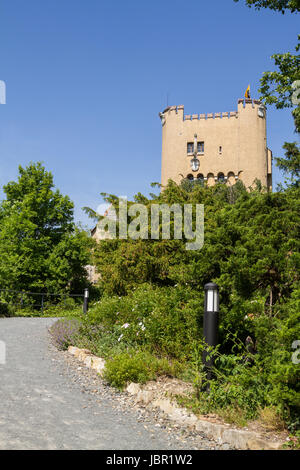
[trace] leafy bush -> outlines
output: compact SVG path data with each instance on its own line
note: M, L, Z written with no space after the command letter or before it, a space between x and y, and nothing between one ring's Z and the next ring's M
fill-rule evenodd
M177 375L181 370L180 364L172 364L165 359L159 359L147 352L131 350L117 355L107 361L104 372L104 378L112 385L118 388L122 389L130 382L135 382L144 383L155 378L160 375Z
M223 342L216 353L215 380L211 382L209 395L203 391L205 376L202 363L202 355L203 347L201 325L202 321L202 303L197 300L198 295L190 287L157 287L147 284L134 288L130 296L106 296L92 307L88 315L81 324L77 342L78 347L88 348L97 355L110 359L107 380L121 388L128 380L143 381L160 374L152 365L158 363L153 360L151 367L147 365L145 353L180 360L183 376L195 384L198 400L196 408L202 413L217 412L228 420L235 419L241 423L259 416L260 410L267 407L275 407L279 418L285 419L291 429L298 429L297 418L299 411L299 365L291 363L292 342L300 336L299 323L299 290L295 289L289 302L278 303L274 308L274 316L265 315L259 298L253 301L245 301L242 312L245 331L251 332L254 339L256 355L249 353L239 335L239 331L233 333L223 328ZM231 353L224 354L224 344L231 344ZM128 349L141 355L136 357L132 352L128 355ZM221 316L221 329L225 321ZM172 373L179 375L179 368Z
M144 357L136 354L130 355L127 353L122 353L107 361L104 372L104 378L112 385L116 387L121 389L125 387L128 382L137 382L144 383L154 377L147 368L144 362Z
M256 320L254 325L257 342L258 357L257 362L260 370L264 377L265 383L268 384L268 393L266 399L267 405L276 406L292 429L299 429L300 403L300 364L292 362L292 353L293 355L292 343L296 340L300 340L300 288L296 287L288 301L279 303L275 308L274 316L270 317L261 316Z
M194 293L187 287L171 287L159 288L146 284L134 289L131 295L122 297L114 296L106 296L89 311L88 321L95 325L101 325L122 343L141 348L149 348L156 353L174 357L178 359L187 357L191 352L193 341L200 337L199 322L203 314L202 302L198 300L199 295Z
M4 301L0 301L0 317L4 316L5 317L9 317L14 315L15 311L14 307L12 306L8 303Z
M91 324L84 318L82 318L76 342L76 346L80 348L89 349L92 353L105 359L113 357L115 355L127 350L129 345L119 341L120 335L122 334L122 330L120 326L116 326L110 329L105 329L102 325L96 324Z
M294 185L276 193L267 193L258 183L256 189L249 191L241 184L230 187L218 184L213 187L202 187L198 185L178 185L171 181L157 197L149 199L139 193L134 199L146 205L150 211L152 204L171 204L176 203L205 204L205 242L202 250L190 251L185 249L185 238L177 240L104 240L93 250L94 263L101 274L99 288L103 294L102 299L92 307L80 331L80 343L111 360L111 381L122 387L127 380L143 380L156 374L155 370L146 367L145 357L132 354L151 354L157 357L180 361L184 368L184 376L195 383L197 407L204 412L218 412L240 421L257 417L262 409L274 409L294 433L299 426L299 365L292 362L292 342L300 339L300 300L299 275L300 270L299 211L300 187ZM208 281L215 281L220 287L219 342L215 375L209 393L202 391L205 380L202 362L201 348L203 313L203 286ZM247 336L251 337L253 350L251 354L244 348ZM115 206L117 213L116 197L110 195L105 198Z
M53 342L58 349L65 350L71 345L76 344L76 338L78 334L79 328L79 321L76 319L71 319L67 320L64 319L56 321L49 329Z

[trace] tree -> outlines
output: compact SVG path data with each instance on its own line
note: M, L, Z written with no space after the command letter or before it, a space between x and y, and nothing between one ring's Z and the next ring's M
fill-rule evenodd
M6 198L0 204L0 275L1 287L18 290L33 290L37 292L51 292L64 289L71 290L86 282L84 266L89 262L88 235L75 227L73 219L73 205L68 196L64 196L54 187L52 174L46 171L40 162L38 163L31 163L25 168L19 166L19 176L17 181L10 182L3 188Z
M295 133L300 134L300 54L283 53L285 54L275 54L270 57L275 61L276 71L268 71L264 73L260 81L261 85L259 91L261 95L261 100L267 105L275 105L277 109L293 107L292 113L295 125ZM296 142L285 142L283 148L285 151L285 158L276 158L276 165L285 173L289 175L292 184L299 185L300 151L300 145ZM250 7L253 6L257 9L268 8L284 13L286 9L294 13L300 12L300 0L246 0L246 4ZM298 43L295 49L297 53L300 49L300 34L298 37Z
M295 125L295 132L299 135L300 128L300 55L293 55L289 53L277 54L272 55L278 70L271 72L269 71L264 73L261 79L261 85L260 92L262 96L261 98L266 104L275 105L277 109L281 109L285 108L294 107L292 113ZM290 175L292 183L298 185L299 183L300 159L300 148L298 142L285 142L283 148L285 151L285 158L276 158L276 165L285 173ZM298 52L300 48L300 34L298 37L298 45L295 47Z
M292 13L295 12L300 11L300 1L298 0L246 0L246 4L250 7L254 6L258 10L262 8L269 8L269 9L281 12L284 14L286 10L290 10ZM233 1L237 2L240 0L235 0Z
M110 239L100 241L95 251L95 264L101 274L100 284L105 296L93 314L93 320L103 324L112 331L127 321L133 333L129 343L139 341L156 351L176 358L195 357L194 345L199 343L199 331L202 327L203 303L203 286L209 281L217 282L220 290L219 338L223 364L228 364L227 379L223 382L221 373L210 393L212 406L223 408L229 404L234 408L237 404L253 418L259 408L275 405L288 424L297 426L299 413L299 380L300 366L292 363L292 343L300 337L300 279L299 232L300 214L299 209L300 187L290 186L272 194L259 186L250 192L240 182L231 187L221 183L211 187L198 185L178 185L170 180L162 192L152 200L138 193L133 201L147 205L149 215L153 204L205 204L205 241L202 249L191 251L185 250L185 239L155 240ZM237 357L239 345L244 345L248 335L252 338L257 351L251 367L239 365L231 370L230 361L244 361L243 357ZM136 339L136 331L133 326L145 322L146 330L145 337ZM118 210L117 197L110 195L106 199Z
M285 53L283 54L275 54L271 56L279 70L271 72L269 71L264 73L261 79L261 85L260 92L266 104L275 105L277 109L281 109L291 107L296 107L292 112L295 123L295 129L298 134L300 131L300 55L294 55L290 53ZM300 34L298 37L298 44L295 51L299 51L300 47Z

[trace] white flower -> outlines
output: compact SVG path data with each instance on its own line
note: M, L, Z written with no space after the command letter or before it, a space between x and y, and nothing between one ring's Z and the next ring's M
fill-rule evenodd
M123 335L122 333L118 339L118 342L120 342L120 341L123 336Z
M121 328L125 328L125 329L129 327L131 325L129 323L125 323L124 326L123 324Z

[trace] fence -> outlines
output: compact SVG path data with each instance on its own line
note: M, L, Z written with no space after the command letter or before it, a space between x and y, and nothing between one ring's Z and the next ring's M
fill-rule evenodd
M51 293L42 293L23 291L19 291L7 289L0 289L0 304L4 303L19 309L29 308L35 310L40 310L44 314L44 310L52 306L57 306L59 305L63 308L77 307L82 304L84 313L87 313L88 303L88 289L85 289L82 294ZM70 303L69 299L75 299ZM78 301L82 299L80 303Z

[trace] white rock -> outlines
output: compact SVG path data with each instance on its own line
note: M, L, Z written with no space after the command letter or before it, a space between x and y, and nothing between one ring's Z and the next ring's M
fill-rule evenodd
M93 356L91 359L91 365L90 367L95 370L100 374L102 374L104 369L105 369L105 360L96 356Z
M138 394L141 390L140 386L138 384L134 383L130 383L127 387L126 390L129 394L134 395Z
M73 346L69 346L68 348L68 352L73 355L75 355L76 351L77 353L78 348Z

